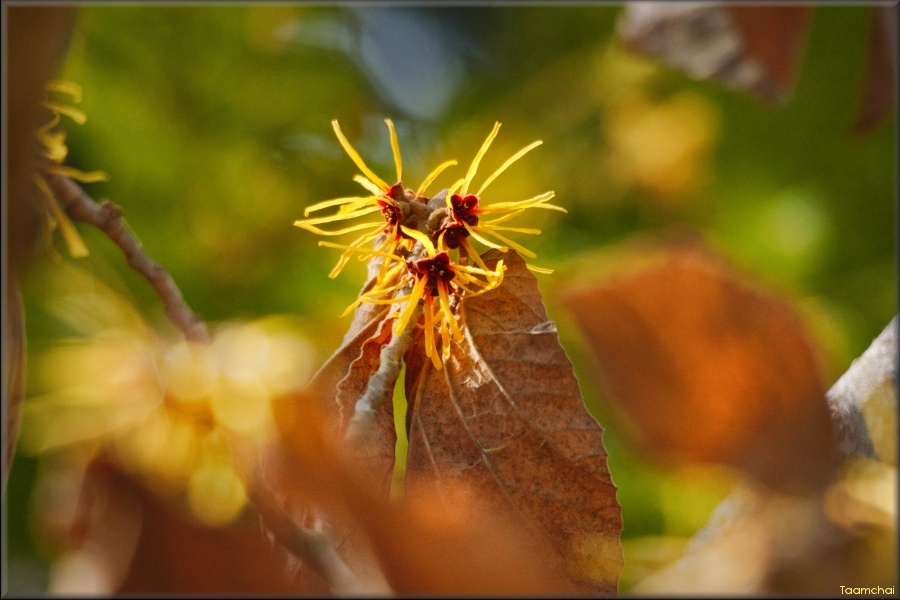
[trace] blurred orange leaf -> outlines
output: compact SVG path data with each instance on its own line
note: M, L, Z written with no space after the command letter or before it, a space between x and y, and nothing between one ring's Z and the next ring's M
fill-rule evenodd
M119 592L124 593L235 594L294 594L301 591L281 567L270 544L254 516L224 527L206 527L149 493L142 491L140 495L144 521L141 534L129 572Z
M622 525L620 509L607 467L601 429L585 409L572 366L558 340L555 324L549 321L534 277L514 250L502 255L493 249L482 256L490 269L502 257L508 267L502 287L464 302L465 341L453 346L452 354L440 372L426 359L421 338L407 355L406 385L408 402L409 452L407 478L411 499L425 493L443 498L440 511L449 510L457 501L449 486L462 484L480 500L530 536L542 550L543 562L576 589L592 593L615 593L623 560L619 540Z
M631 265L640 260L642 266L630 274L597 282L569 292L565 300L597 360L597 372L610 400L633 425L635 440L658 456L727 464L742 469L762 483L777 486L821 484L829 479L836 462L835 434L826 404L821 375L805 328L784 299L758 288L700 246L686 245L619 252L618 264Z
M283 452L274 451L276 459L267 461L266 476L289 502L315 503L343 525L355 529L366 538L371 561L379 565L391 590L399 595L469 595L480 596L533 594L550 595L570 591L523 530L479 501L478 491L467 486L450 484L440 490L442 497L451 494L456 502L447 505L432 491L408 496L404 502L393 502L370 483L369 475L347 448L323 427L323 417L313 404L299 399L278 406L277 413L287 415L292 427L285 433ZM354 570L361 569L358 558Z

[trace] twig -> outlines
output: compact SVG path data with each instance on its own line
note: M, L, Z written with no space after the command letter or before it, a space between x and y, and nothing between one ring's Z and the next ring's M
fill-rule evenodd
M399 335L392 336L391 341L381 348L379 369L368 379L366 390L356 403L354 409L354 413L349 422L345 438L352 441L362 439L367 435L368 430L375 421L378 408L384 403L392 399L394 387L402 366L402 359L413 343L412 331L417 323L422 310L422 306L417 306L409 320L404 331Z
M124 254L128 265L144 277L152 287L161 300L168 318L182 333L187 340L202 343L209 343L210 339L206 323L195 314L186 303L177 285L164 267L154 261L143 251L141 243L124 221L120 207L108 201L98 203L85 193L83 189L69 178L59 174L45 173L46 181L71 218L91 225L100 230L118 246Z
M349 568L338 555L330 540L323 533L298 525L284 510L261 476L257 474L247 491L249 498L253 503L266 527L273 535L276 540L304 564L321 576L333 593L341 595L358 595L367 591Z
M875 448L863 415L866 405L889 401L896 404L898 395L897 390L897 337L898 319L896 315L864 353L852 363L848 369L837 381L827 393L828 404L838 429L840 448L845 457L859 456L876 459L879 448ZM882 461L889 462L896 460L896 457L879 456ZM886 394L878 394L879 389L885 389L890 392Z

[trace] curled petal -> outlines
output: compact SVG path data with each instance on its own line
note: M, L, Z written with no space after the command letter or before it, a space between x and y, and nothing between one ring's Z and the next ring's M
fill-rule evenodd
M358 183L367 190L371 193L376 196L380 196L387 192L387 190L382 190L374 183L367 178L361 175L355 175L352 180Z
M424 180L420 187L416 192L416 196L419 197L423 196L426 190L437 177L438 175L446 169L457 164L457 160L449 160L442 163L431 172Z
M466 223L462 223L471 236L486 246L500 250L502 252L508 252L508 247L498 245L486 239L482 236L474 229Z
M362 158L346 138L341 130L337 120L333 120L332 125L338 139L344 149L348 155L368 179L376 185L383 191L387 191L390 187L373 172L366 164Z
M81 110L77 108L64 104L51 101L44 101L43 105L47 108L55 113L67 116L73 121L78 124L81 125L85 123L87 119L86 114Z
M81 258L89 255L89 250L75 227L64 211L60 208L53 193L41 175L34 174L32 178L35 184L39 189L52 219L56 222L72 257L77 258Z
M485 229L477 227L475 229L484 234L488 234L498 239L516 250L520 253L530 258L536 258L537 255L533 252L506 237L492 229Z
M494 127L477 153L466 174L463 185L461 189L461 194L465 195L474 176L481 160L493 141L497 134L501 125L499 122L495 122Z
M53 173L59 174L84 183L93 183L110 180L108 174L103 171L92 171L86 172L64 165L49 167L47 170Z
M374 223L365 223L356 225L333 231L327 231L320 229L309 223L304 221L295 221L294 225L301 228L320 235L329 236L334 236L365 229L378 228L378 227L383 228L384 224L380 222Z
M390 139L395 165L396 167L397 181L402 181L402 159L399 147L399 143L394 125L391 119L384 119L389 129L390 135Z
M426 351L426 355L430 357L434 366L437 370L441 370L442 364L440 359L436 351L434 337L434 322L435 322L433 301L432 297L426 297L424 312L425 313L424 324L424 338Z
M554 205L544 204L555 196L554 191L549 191L532 198L521 201L496 203L483 207L477 208L477 214L486 214L496 212L505 212L512 210L531 208L537 207L567 212L565 208Z
M475 195L480 196L483 192L493 180L508 168L521 157L534 148L542 144L542 140L538 140L521 149L505 162L492 174L487 178L480 189Z
M444 282L439 282L437 286L440 300L441 308L445 314L446 320L452 331L454 337L457 341L461 341L463 337L462 333L459 329L449 304L449 298L447 286Z
M305 208L304 215L307 216L312 212L333 206L341 205L363 201L370 200L374 201L375 197L371 196L369 197L344 197L323 201L312 205Z
M412 290L407 304L395 322L393 330L393 335L401 335L405 329L419 301L423 295L427 279L423 277L418 279Z
M400 228L402 232L419 242L424 246L430 258L435 258L436 250L429 237L423 233L417 230L411 229L401 224Z
M48 91L67 94L72 97L72 101L76 103L80 103L82 99L82 88L78 83L70 81L54 80L47 83L44 88Z

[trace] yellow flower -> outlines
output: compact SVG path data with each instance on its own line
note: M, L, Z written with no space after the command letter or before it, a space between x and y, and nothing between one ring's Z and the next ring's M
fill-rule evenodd
M88 250L82 239L64 211L60 208L54 194L45 180L45 174L56 174L87 183L107 180L107 174L101 171L83 172L63 164L68 154L66 143L66 132L57 129L63 115L80 125L86 121L85 113L68 103L50 100L50 93L62 94L70 97L72 103L80 103L82 95L82 89L76 82L52 81L44 87L48 95L42 105L52 113L50 120L36 130L35 134L41 156L45 159L32 177L44 200L48 213L46 234L49 242L49 234L54 224L59 226L60 230L72 256L77 258L88 255Z
M501 285L506 267L502 260L498 261L494 270L489 270L480 260L481 268L452 262L448 251L438 251L428 236L422 232L400 225L401 233L422 245L426 258L405 260L399 256L375 251L376 255L381 256L386 264L396 263L389 267L387 276L383 284L376 283L372 290L362 295L343 312L342 317L357 307L360 303L381 304L393 304L406 302L406 306L392 316L395 320L392 330L394 336L399 336L404 332L420 300L424 302L424 330L426 353L438 370L442 369L442 361L450 357L450 336L457 341L464 339L454 309L465 299L483 294ZM438 354L436 345L435 328L442 342L442 353ZM406 295L392 296L403 288L411 289ZM346 248L350 251L361 251L337 244L333 247Z
M395 165L397 182L391 186L376 175L366 164L341 131L337 120L331 121L335 133L346 152L361 171L353 179L369 192L370 196L338 198L321 202L305 208L304 215L329 207L340 206L338 212L330 216L297 220L294 225L320 235L331 236L357 231L368 230L347 246L340 246L320 241L319 246L342 247L346 248L338 263L329 275L332 279L337 276L354 252L381 236L373 252L359 256L360 260L366 260L380 253L391 255L401 246L410 249L411 241L401 233L400 225L408 223L424 214L428 199L423 196L430 185L443 170L456 164L455 160L445 161L430 173L416 191L405 189L402 184L402 159L395 129L391 119L385 119L389 130ZM379 211L382 218L331 231L320 229L319 224L353 219ZM384 261L378 275L378 284L384 284L388 271L388 262Z
M451 340L463 341L460 305L464 300L487 292L501 285L505 268L502 260L491 270L466 238L471 237L488 246L505 252L511 247L533 259L536 254L503 236L502 231L537 234L540 230L506 227L499 225L530 208L542 208L567 212L564 208L547 203L555 194L547 192L526 200L480 205L480 196L492 181L522 156L543 142L536 141L517 152L484 181L476 194L468 193L479 164L499 130L500 122L496 124L474 159L465 176L432 200L424 196L425 190L442 171L457 161L444 162L433 171L417 191L406 190L401 183L402 162L392 121L385 120L390 132L398 182L390 186L371 171L344 136L335 120L331 123L343 147L363 173L353 178L370 192L371 196L338 198L307 207L305 214L329 207L340 206L332 216L295 221L295 225L321 235L338 235L360 230L369 230L349 245L321 241L318 245L343 249L344 253L329 277L335 277L355 252L360 260L381 259L379 272L371 287L344 311L343 317L362 303L391 305L405 302L405 306L394 313L393 335L404 333L421 301L423 308L424 343L427 355L438 370L451 354ZM383 218L331 231L318 228L322 223L352 219L380 211ZM500 214L499 218L483 221L481 215ZM531 270L547 273L551 270L529 266ZM449 254L458 250L456 261ZM374 240L374 248L366 245ZM501 241L502 245L486 237Z
M500 231L530 234L539 234L541 230L499 226L504 222L520 214L529 208L541 208L566 212L566 208L546 203L554 197L554 192L549 191L526 200L496 203L485 206L480 205L482 193L499 175L525 154L543 142L538 140L519 150L486 179L479 190L474 194L468 193L479 164L498 132L501 124L496 122L493 129L477 153L464 178L456 181L447 192L446 203L452 217L452 222L446 225L438 232L440 248L452 249L461 247L480 264L479 255L466 238L470 236L487 246L506 252L510 246L529 258L537 257L533 252L504 236ZM493 220L482 220L481 215L506 214ZM553 271L528 265L529 269L547 274ZM498 240L501 244L491 241L488 237Z

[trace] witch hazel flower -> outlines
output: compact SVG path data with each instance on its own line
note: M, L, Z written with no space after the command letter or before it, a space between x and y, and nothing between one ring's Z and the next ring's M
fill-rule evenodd
M441 172L457 163L453 160L443 162L429 174L415 191L405 188L402 183L402 160L395 128L391 119L386 119L390 137L396 171L396 183L389 185L371 170L343 133L337 120L331 122L340 144L362 173L352 179L369 192L369 196L342 197L317 203L305 208L304 217L325 208L340 207L336 213L329 216L296 220L294 225L322 236L336 236L356 231L366 231L347 246L320 241L318 245L345 249L338 263L329 275L332 279L337 276L349 260L350 256L371 242L376 241L375 251L361 255L359 260L367 260L381 253L392 255L402 246L406 251L411 248L411 241L401 233L400 225L405 223L413 227L424 213L428 199L424 197L425 192ZM335 230L320 229L321 224L357 219L374 213L381 213L374 221L364 222ZM388 273L388 262L384 261L378 275L378 284L384 284Z
M506 252L510 246L528 258L537 258L535 253L503 235L500 231L527 234L540 234L540 230L527 228L506 227L501 224L521 214L529 208L539 208L567 212L565 208L548 203L555 195L552 190L525 200L508 202L500 202L487 205L482 205L482 194L493 181L514 163L534 148L542 144L542 140L537 140L518 151L489 176L474 194L468 192L480 163L499 131L501 123L496 122L492 130L476 154L465 176L450 187L446 195L446 203L450 215L438 233L439 247L450 249L462 248L484 269L478 253L466 239L470 237L487 246ZM550 274L553 270L527 265L533 271ZM486 220L483 215L502 215L497 218Z
M395 317L392 333L396 336L404 332L418 304L422 300L424 317L423 326L426 355L431 359L436 369L442 369L442 361L450 358L451 346L450 336L459 343L464 337L457 320L456 305L464 299L478 296L496 288L502 283L505 267L502 260L498 261L494 269L480 268L452 262L448 251L438 251L428 236L421 232L401 226L403 232L418 242L424 251L425 257L406 260L403 264L407 272L406 286L413 284L408 294L379 301L373 297L371 301L388 304L406 303L404 308ZM439 356L436 339L441 339L441 351Z

